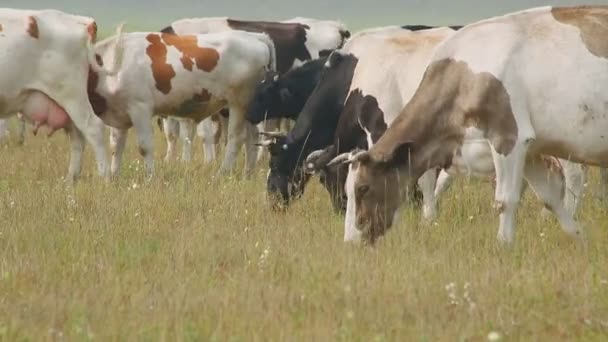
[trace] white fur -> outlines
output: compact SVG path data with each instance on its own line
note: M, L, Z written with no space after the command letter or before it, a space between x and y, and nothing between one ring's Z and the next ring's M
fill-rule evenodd
M7 9L0 9L0 22L2 26L2 36L0 40L0 69L2 73L0 80L0 118L11 116L23 109L34 94L45 94L62 108L71 118L73 125L69 127L71 139L71 154L67 180L72 183L80 174L81 162L85 139L93 146L99 174L103 176L107 174L107 158L103 135L104 127L102 121L94 115L86 91L92 37L88 35L87 27L95 22L92 18L67 14L56 10L45 10L39 11ZM35 19L39 33L38 38L33 38L26 32L31 17ZM27 116L32 113L23 113Z
M383 28L376 28L360 32L354 35L339 52L343 54L354 54L358 60L349 92L356 89L360 89L363 96L370 95L375 97L381 110L385 113L384 120L387 126L391 124L414 94L438 43L453 34L454 30L447 28L440 28L418 32L411 32L396 26L391 26ZM433 196L435 175L434 171L422 177L419 184L423 193L424 205L424 215L428 220L436 216L436 207ZM347 208L345 220L345 235L352 236L357 229L356 225L354 197L354 177L349 173L345 187L347 197ZM415 42L416 36L423 43L402 45L396 44L392 40L401 38L410 39ZM369 148L373 145L370 132L364 128L368 139ZM434 43L428 42L430 38L434 38Z
M346 30L346 26L342 22L327 20L320 20L301 17L296 17L288 20L282 21L284 23L300 23L310 26L307 30L307 39L305 44L313 59L318 58L319 52L323 50L331 50L339 47L342 43L342 37L339 30ZM234 30L227 23L228 17L210 17L206 18L187 18L174 21L171 25L176 34L182 35L191 34L204 34L230 31ZM205 155L205 161L210 160L207 156L215 155L215 146L209 142L213 138L206 138L203 132L203 139ZM183 141L183 152L182 156L191 158L191 145L187 141ZM253 146L257 138L254 134L248 134L247 143L248 146ZM273 128L278 128L280 122L276 119L275 122L267 123ZM301 65L306 61L301 61L296 59L292 67L296 67ZM162 120L166 121L177 120L171 116ZM257 155L261 157L264 150L260 148ZM186 126L190 123L180 123L180 126ZM263 129L258 126L258 130L268 131L268 129ZM170 147L168 143L167 151L168 156ZM170 138L165 131L166 139ZM190 119L184 119L185 122Z
M153 77L150 59L146 54L146 50L150 43L145 39L149 35L158 33L131 33L123 35L124 61L116 76L101 77L96 91L106 98L109 106L108 110L100 115L105 122L114 126L113 139L112 147L115 152L112 159L112 170L114 174L118 173L124 141L123 135L131 122L135 128L141 152L145 160L145 168L150 177L153 172L153 152L151 119L154 114L172 113L185 101L206 89L212 96L205 113L193 113L200 117L208 116L216 112L226 104L230 107L232 117L228 129L228 144L221 171L231 171L234 167L238 152L245 139L246 132L245 109L250 100L254 86L261 78L266 67L273 62L274 48L266 35L233 31L197 36L198 46L213 48L219 52L220 56L217 66L209 73L194 67L192 71L186 70L180 61L181 53L172 46L168 46L167 61L177 73L171 81L171 90L166 94L159 91ZM98 44L96 50L105 59L111 59L108 48L116 38L112 37ZM191 142L194 135L194 126L180 129ZM257 157L248 154L247 171L253 170L253 162Z

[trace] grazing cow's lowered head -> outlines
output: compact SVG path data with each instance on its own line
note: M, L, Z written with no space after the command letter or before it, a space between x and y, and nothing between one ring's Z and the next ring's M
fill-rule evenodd
M268 72L265 77L258 86L257 86L246 116L247 120L253 124L257 124L268 119L275 119L284 117L294 119L298 116L315 87L318 84L323 67L326 62L327 58L321 58L309 62L286 73L280 76L278 72Z
M279 199L281 205L287 205L292 198L300 196L309 177L304 171L303 165L306 158L310 152L327 146L332 143L335 131L350 85L357 60L354 56L333 52L328 59L320 80L303 109L296 122L294 129L286 135L267 133L261 133L271 139L261 143L269 149L271 155L267 186L268 194L270 199Z

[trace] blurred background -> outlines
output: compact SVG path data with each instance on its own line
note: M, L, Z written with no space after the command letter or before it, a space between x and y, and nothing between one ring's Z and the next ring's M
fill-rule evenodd
M127 21L127 31L142 30L157 30L165 26L175 19L189 17L229 16L240 19L251 19L280 20L300 16L324 19L339 19L346 23L352 31L372 26L398 24L458 25L517 10L546 5L608 4L608 0L569 1L565 0L552 1L524 0L304 0L298 1L280 0L96 0L2 0L0 4L4 7L31 9L56 8L67 12L94 17L98 22L101 34L114 31L113 27L120 21Z

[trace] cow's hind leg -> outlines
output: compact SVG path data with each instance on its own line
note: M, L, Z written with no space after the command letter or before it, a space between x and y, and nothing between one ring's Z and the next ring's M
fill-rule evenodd
M169 161L173 159L175 155L176 146L177 140L179 133L179 123L177 119L169 117L162 119L163 130L166 140L167 144L167 148L165 156L165 161Z
M109 177L108 166L109 166L108 159L107 150L104 137L105 127L104 123L95 115L89 103L65 101L64 104L64 110L68 113L80 113L75 115L71 116L74 128L79 129L87 142L91 144L94 152L97 163L97 167L99 175L105 178ZM86 99L86 96L82 98Z
M70 128L66 128L70 141L70 158L68 170L68 174L66 180L69 185L73 185L77 180L80 177L82 165L82 157L84 152L85 144L84 138L81 132L77 128L73 127L68 127Z
M112 177L118 176L121 166L122 158L126 142L128 131L125 129L120 129L112 127L110 130L110 148L112 157L111 158L111 173Z
M239 151L246 139L247 134L246 130L243 107L235 106L230 106L230 114L228 122L228 131L227 144L224 159L220 169L220 173L229 173L234 170Z
M212 117L208 117L200 122L198 126L199 136L201 136L203 144L204 160L205 163L210 163L214 160L216 156L215 143L215 124Z
M248 177L251 176L258 160L259 148L256 144L258 140L258 130L257 126L250 123L246 122L247 135L246 142L246 174Z
M547 168L541 158L535 157L528 160L525 167L525 177L532 189L544 203L545 207L552 211L557 217L564 231L570 235L577 238L582 238L582 231L573 218L572 213L567 210L562 202L562 196L564 185L564 181L559 173L553 172Z

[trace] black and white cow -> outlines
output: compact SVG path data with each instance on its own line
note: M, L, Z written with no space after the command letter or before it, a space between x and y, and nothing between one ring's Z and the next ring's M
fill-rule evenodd
M338 51L329 56L319 83L306 103L293 128L285 137L278 134L266 134L270 139L265 142L271 152L270 171L267 181L267 190L270 197L279 199L275 204L285 206L293 198L301 195L309 176L304 169L304 160L313 151L330 147L333 151L330 156L356 148L367 148L370 139L375 139L379 136L368 136L368 132L377 132L381 135L386 126L399 112L414 92L435 46L452 33L452 28L425 29L429 27L390 26L363 31L356 34ZM335 210L345 211L346 199L343 188L346 176L346 169L341 172L321 173L322 183L329 190Z
M215 17L211 18L192 18L177 20L160 32L180 35L189 34L200 34L235 30L262 33L266 33L272 40L275 46L277 59L277 71L280 76L293 68L301 65L307 61L326 56L332 51L343 46L344 42L350 37L350 33L344 24L338 21L322 20L298 17L280 22L252 21L237 20L224 17ZM191 160L191 145L194 135L194 122L187 119L180 119L179 124L175 122L171 123L176 118L167 118L165 121L164 130L168 143L166 159L171 159L175 150L174 146L179 132L184 148L182 160ZM275 130L279 125L279 121L267 124L268 129ZM207 122L203 121L201 125L213 125L208 118ZM205 150L211 152L213 146L206 146ZM255 140L256 134L249 134Z

